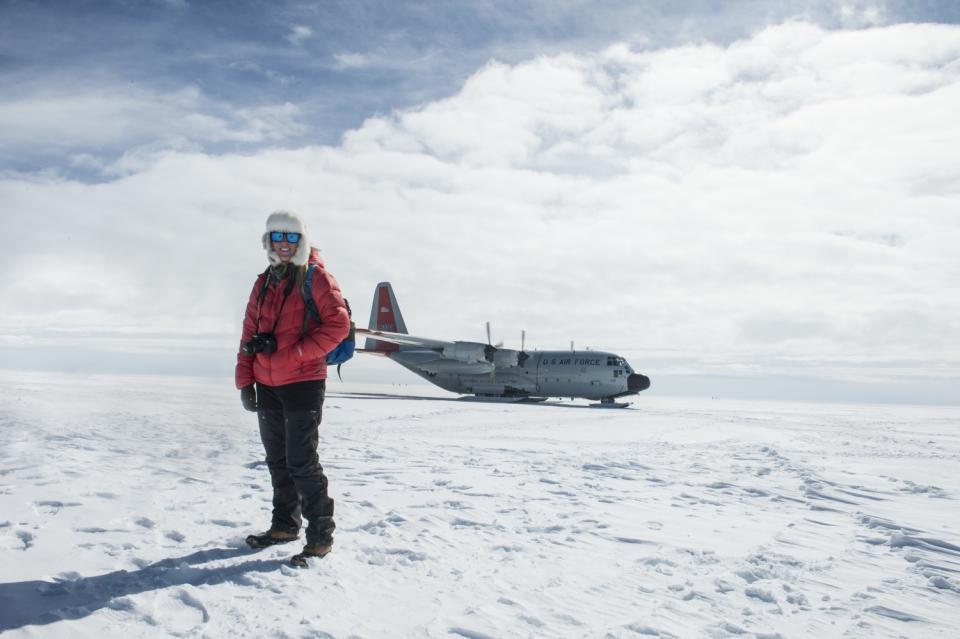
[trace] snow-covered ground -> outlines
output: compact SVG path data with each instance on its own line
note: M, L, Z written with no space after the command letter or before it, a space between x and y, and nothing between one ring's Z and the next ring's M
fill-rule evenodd
M457 401L434 389L387 388L384 395L360 395L378 390L331 383L322 430L321 456L338 506L335 552L306 571L288 568L284 561L299 545L251 552L241 540L269 524L269 482L253 415L243 411L229 381L141 377L101 378L0 371L0 633L4 637L626 637L957 637L960 614L960 408L796 404L694 400L641 395L627 410L590 409L584 404L514 405Z

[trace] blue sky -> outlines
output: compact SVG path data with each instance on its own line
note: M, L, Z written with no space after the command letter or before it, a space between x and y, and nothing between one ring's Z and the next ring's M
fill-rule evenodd
M481 341L486 319L510 346L525 328L534 347L588 346L620 352L664 390L712 395L953 402L960 372L959 240L960 166L960 6L952 2L851 2L345 2L303 3L129 2L1 3L0 19L0 214L16 241L1 257L0 365L80 371L229 374L244 298L264 259L258 240L266 214L283 206L300 211L355 308L365 309L376 281L392 280L412 333ZM382 381L397 373L357 362L357 374Z

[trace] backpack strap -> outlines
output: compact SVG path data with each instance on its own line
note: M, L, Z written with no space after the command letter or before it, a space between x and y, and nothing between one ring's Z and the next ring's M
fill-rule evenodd
M355 348L355 330L352 318L352 312L348 300L343 299L350 318L350 331L347 337L332 351L328 354L326 359L328 364L337 363L337 372L339 378L341 364L353 356ZM311 263L308 267L303 289L304 304L305 308L303 324L301 332L301 341L306 337L309 320L311 316L317 323L321 321L320 314L312 295L312 277L316 265Z
M306 274L304 284L302 291L305 309L304 318L301 333L301 340L306 336L307 332L309 319L312 317L316 322L320 322L320 314L315 301L312 296L312 284L313 274L316 268L316 264L309 264Z

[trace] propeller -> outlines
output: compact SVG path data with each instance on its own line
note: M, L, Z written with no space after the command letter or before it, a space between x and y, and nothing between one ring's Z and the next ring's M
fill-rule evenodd
M484 357L489 362L495 364L494 369L490 372L491 380L495 380L496 376L496 352L503 347L503 341L501 340L492 345L491 324L488 320L485 327L486 329L487 343L484 347ZM526 330L521 330L521 349L516 355L517 359L515 364L523 368L525 362L530 358L529 354L525 352L525 346ZM507 364L511 368L514 364ZM507 351L512 353L517 351Z
M521 330L521 349L518 355L518 366L523 367L525 362L530 356L525 351L525 330Z
M486 328L487 344L484 349L485 358L488 362L493 363L494 359L494 355L496 351L496 347L491 344L491 325L488 320L486 323Z
M497 348L491 344L491 325L489 320L485 324L486 328L487 344L484 349L485 358L489 363L494 363L495 359L495 355ZM496 369L495 366L490 372L490 378L491 382L494 382L496 378Z
M486 329L487 343L485 347L485 357L488 361L493 362L494 355L498 349L503 346L503 340L499 341L495 344L492 344L491 331L491 325L488 320L486 323Z

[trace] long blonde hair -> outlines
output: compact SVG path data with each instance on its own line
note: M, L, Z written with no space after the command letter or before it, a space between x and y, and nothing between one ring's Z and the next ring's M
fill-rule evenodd
M306 274L308 269L308 264L298 265L289 262L283 262L270 267L271 274L279 281L290 275L294 277L296 286L300 291L305 291ZM290 269L293 269L292 274Z

